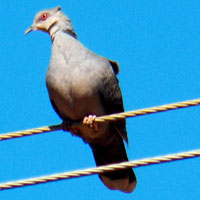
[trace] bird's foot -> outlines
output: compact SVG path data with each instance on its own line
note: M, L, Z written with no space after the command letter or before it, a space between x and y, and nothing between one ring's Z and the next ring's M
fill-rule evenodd
M88 117L84 117L83 122L82 121L83 125L85 125L87 127L91 128L96 132L99 130L98 125L95 123L96 115L89 115Z
M68 120L64 120L62 123L62 127L63 131L67 131L73 133L71 134L75 134L79 133L79 129L74 127L72 127L72 121Z

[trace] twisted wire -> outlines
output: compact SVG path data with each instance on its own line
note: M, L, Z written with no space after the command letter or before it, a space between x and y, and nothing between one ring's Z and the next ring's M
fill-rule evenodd
M71 172L67 172L50 175L21 180L2 183L0 185L0 190L13 189L13 188L22 187L30 185L33 185L55 181L66 179L74 178L96 174L100 174L106 172L115 171L117 170L130 168L134 167L134 168L138 167L151 165L180 160L191 158L198 157L200 156L200 149L199 149L197 150L196 150L185 152L160 156L149 158L133 161L129 161L116 164L107 165L94 168L90 168L86 169L73 171Z
M132 111L120 113L108 115L97 117L95 120L95 122L100 123L107 121L111 121L120 120L131 117L135 117L144 115L156 113L161 112L178 109L183 108L200 105L200 99L197 99L193 100L186 101L170 104L168 104L160 106L148 108ZM25 136L29 136L42 133L49 132L62 129L62 125L60 124L57 125L47 126L33 129L15 132L8 133L4 134L0 134L0 141L8 139L16 138ZM79 121L80 122L75 122L71 125L74 126L78 126L76 125L82 123Z
M59 130L61 129L61 125L59 123L58 125L46 126L38 128L26 130L14 132L4 134L0 134L0 141L10 139L21 137L34 135L38 134L45 133L53 131Z
M155 113L168 111L178 109L194 106L200 105L200 99L194 99L196 100L191 100L180 102L159 106L148 108L142 109L126 112L114 114L97 117L95 120L97 122L113 121L117 120L121 120L126 118L133 117L150 114L154 114Z

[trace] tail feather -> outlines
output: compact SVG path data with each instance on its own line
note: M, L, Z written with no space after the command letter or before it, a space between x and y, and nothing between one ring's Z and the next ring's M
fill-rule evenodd
M94 144L90 144L91 147L93 152L97 167L98 166L109 164L120 163L118 162L128 161L128 160L126 152L124 145L123 140L118 134L115 134L111 140L105 145ZM100 178L105 185L109 188L113 190L120 190L124 192L129 193L133 191L136 186L137 181L134 173L132 169L130 168L128 169L111 172L107 172L99 175Z

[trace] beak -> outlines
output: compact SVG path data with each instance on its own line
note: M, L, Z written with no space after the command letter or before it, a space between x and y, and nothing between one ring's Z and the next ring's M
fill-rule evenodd
M34 25L31 26L31 27L26 30L24 34L27 34L31 32L31 31L38 30L36 26Z

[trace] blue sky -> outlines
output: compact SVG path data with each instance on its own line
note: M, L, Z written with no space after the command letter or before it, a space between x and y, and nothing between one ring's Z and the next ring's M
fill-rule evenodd
M175 0L135 1L130 0L122 1L116 0L86 1L80 0L62 1L49 0L36 2L23 0L19 1L0 1L1 20L0 35L1 40L0 57L1 63L0 78L0 109L1 133L21 130L60 123L60 119L53 110L50 104L45 84L45 76L51 53L51 41L47 33L35 32L25 36L24 32L31 24L36 13L40 10L60 5L65 13L71 18L74 27L80 41L90 49L101 55L118 62L120 66L119 78L124 100L125 110L131 110L198 98L200 97L200 1ZM12 200L35 199L45 200L78 199L139 199L171 199L188 199L199 200L200 194L200 174L199 170L200 158L196 158L182 161L139 168L135 169L138 181L137 189L132 193L128 194L109 190L104 186L96 175L92 176L9 190L0 192L0 199ZM88 145L83 143L80 138L72 137L69 133L59 131L45 134L0 142L0 182L15 180L91 167L95 165L91 151ZM127 152L131 160L196 149L200 148L199 119L200 106L174 111L128 119L127 124L129 139L129 146Z

